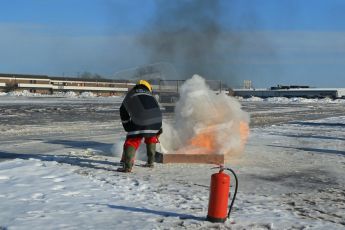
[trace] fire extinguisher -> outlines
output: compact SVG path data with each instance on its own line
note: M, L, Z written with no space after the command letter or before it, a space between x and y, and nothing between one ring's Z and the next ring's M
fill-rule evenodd
M225 222L227 218L229 218L236 196L238 187L238 180L236 175L234 171L229 168L224 168L221 164L219 167L219 172L214 174L211 176L210 191L208 211L207 220L211 222ZM228 205L228 201L230 196L230 176L223 172L225 170L230 171L233 175L235 179L236 183L234 194L231 203L229 207L229 211L227 212Z

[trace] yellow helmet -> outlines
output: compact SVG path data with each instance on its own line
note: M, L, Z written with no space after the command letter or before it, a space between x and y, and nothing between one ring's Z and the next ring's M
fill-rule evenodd
M143 85L148 88L151 93L152 91L152 86L145 80L139 80L137 83L137 85Z

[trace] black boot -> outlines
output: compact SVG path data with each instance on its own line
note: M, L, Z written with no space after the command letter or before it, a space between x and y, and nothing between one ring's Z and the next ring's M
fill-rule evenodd
M134 166L134 161L136 150L133 146L129 146L124 149L124 163L122 167L123 168L118 168L117 171L122 172L131 172L132 170L133 164Z
M148 143L150 144L146 144L147 154L147 164L146 162L145 167L148 167L153 168L154 166L154 162L156 150L156 144L154 143Z

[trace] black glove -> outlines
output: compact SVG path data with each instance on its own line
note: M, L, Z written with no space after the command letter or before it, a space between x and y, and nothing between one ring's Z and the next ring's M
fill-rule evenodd
M123 127L126 132L129 132L131 127L132 127L132 122L130 119L129 121L124 123L122 122Z
M157 136L160 136L163 132L162 128L161 127L157 134Z

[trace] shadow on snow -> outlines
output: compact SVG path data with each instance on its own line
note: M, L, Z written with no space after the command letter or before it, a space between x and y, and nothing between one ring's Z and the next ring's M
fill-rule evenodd
M72 155L58 155L36 154L29 154L11 153L0 151L0 159L6 160L15 159L17 158L26 160L31 159L37 159L43 161L55 161L55 162L67 164L82 167L112 171L116 171L116 169L114 168L104 167L107 166L121 166L119 165L121 164L108 161L90 159Z
M117 209L132 212L136 212L147 213L161 216L166 217L176 217L180 219L190 219L200 221L204 221L207 219L203 217L198 217L193 215L185 214L181 214L173 212L165 211L159 211L145 208L141 208L131 207L119 205L107 204L108 207L113 209Z
M108 156L111 155L110 150L113 145L113 144L104 143L93 141L83 141L65 140L46 140L42 141L45 143L52 144L63 145L67 147L74 148L84 149L91 148L101 152L97 152L98 155L104 155Z
M311 148L307 147L292 147L288 146L274 145L268 145L266 146L274 147L290 149L300 150L302 151L306 151L314 153L327 154L331 154L344 155L345 157L345 151L336 150L328 149Z
M289 122L289 124L303 125L306 126L320 126L337 127L345 127L345 123L334 123L318 122L307 122L300 121L296 122Z
M312 138L319 139L332 140L336 140L345 141L345 138L337 137L324 136L318 135L302 135L286 134L277 134L280 136L290 137L297 138Z

